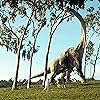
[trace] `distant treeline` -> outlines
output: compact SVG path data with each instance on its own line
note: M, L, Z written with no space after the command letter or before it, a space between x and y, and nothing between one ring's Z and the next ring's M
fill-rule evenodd
M12 77L10 80L7 81L7 80L2 80L0 81L0 89L1 87L11 87L13 83ZM26 85L27 83L24 82L26 81L26 79L20 80L18 81L18 86L21 86L21 85ZM39 85L42 84L42 80L40 79L39 81L36 82L31 82L32 85ZM24 83L25 83L25 84Z
M10 80L6 81L7 80L1 80L0 83L0 87L11 87L13 82L11 78Z

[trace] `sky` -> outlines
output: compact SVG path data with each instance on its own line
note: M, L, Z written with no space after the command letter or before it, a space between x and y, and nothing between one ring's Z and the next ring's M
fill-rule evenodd
M81 27L80 23L77 18L74 18L72 21L68 22L66 20L62 23L61 24L58 28L53 37L53 38L49 55L49 61L53 60L54 59L59 55L66 49L70 47L75 47L78 43L80 38L81 32ZM9 51L7 52L6 48L2 48L0 45L0 80L10 80L8 79L12 78L14 79L16 68L16 59L17 55L13 54L14 53ZM34 55L33 60L32 72L32 76L38 73L42 70L44 70L45 61L45 57L47 49L48 41L48 36L49 30L46 28L44 28L39 36L39 38L37 42L37 46L38 44L40 47L39 51ZM29 70L29 63L26 59L25 61L21 58L20 66L19 70L19 74L18 79L26 79L28 78ZM100 63L98 62L96 66L96 72L95 77L96 79L100 79ZM89 66L89 68L87 68L86 78L87 76L87 78L91 76L92 71ZM72 78L76 77L79 78L79 76L73 73L72 76ZM83 12L79 14L83 14L85 12ZM97 41L97 39L94 39L94 41Z

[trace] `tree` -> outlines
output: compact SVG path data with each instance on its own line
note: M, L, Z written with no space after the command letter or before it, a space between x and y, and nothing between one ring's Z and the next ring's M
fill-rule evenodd
M27 29L30 24L30 20L33 14L32 14L28 21L25 29L22 36L21 40L18 41L19 43L17 47L18 47L17 56L18 57L17 60L18 60L17 63L17 67L15 77L15 79L13 83L12 90L16 88L17 88L17 83L18 77L18 73L20 61L20 55L23 39L24 41L24 37L26 33L26 31Z
M6 0L8 1L2 0L1 3L0 17L2 21L2 25L0 25L1 31L0 37L1 39L1 43L0 43L2 46L6 46L7 50L11 50L12 52L14 49L15 54L16 52L17 54L16 71L15 78L13 83L12 90L16 88L17 88L18 73L20 61L20 57L21 51L23 48L22 57L25 59L27 53L25 48L28 46L30 47L30 45L26 45L27 43L29 44L31 43L29 37L30 39L29 35L35 37L34 39L36 42L37 35L38 33L45 24L46 22L45 15L42 10L42 8L40 11L40 7L38 8L39 1L37 2L22 1L14 0L16 1L12 1ZM35 41L33 45L32 43L32 47L30 48L32 52L33 53L37 52L36 51L35 45ZM18 25L18 19L20 19L20 21L26 20L28 21L20 25ZM28 52L28 60L29 58L29 50ZM31 57L34 55L32 54L31 56ZM31 64L30 62L30 66L32 66ZM32 30L28 29L31 28ZM32 58L31 60L32 63ZM36 6L35 4L36 2ZM17 27L16 25L17 23ZM36 32L37 30L37 34ZM35 36L36 34L36 38Z
M96 66L97 61L99 58L100 46L100 42L99 45L97 49L97 52L95 58L94 63L91 62L91 64L93 64L94 71L93 72L92 78L94 81L94 78Z
M89 38L90 33L92 33L89 39L88 38L89 42L88 43L86 43L90 45L87 45L86 52L87 50L86 54L85 59L86 57L85 61L85 63L86 61L85 66L86 68L86 64L87 62L89 65L89 63L93 65L93 70L94 68L93 72L92 79L94 79L96 64L98 59L99 59L99 55L100 45L99 41L96 43L95 43L92 41L93 37L97 36L95 37L99 39L98 40L100 39L100 7L89 7L87 10L87 14L85 18L86 21L88 34L87 34ZM93 47L96 45L98 45L97 50ZM87 69L84 69L84 73L85 71Z
M90 39L86 47L85 60L84 71L84 75L86 75L86 65L88 65L89 64L91 60L91 56L93 55L94 47L93 48L94 45Z
M41 24L41 26L37 32L32 34L36 34L34 35L33 36L33 42L34 40L33 45L31 49L31 53L30 51L28 56L27 54L27 59L29 55L30 64L29 69L29 77L27 85L27 88L30 88L31 82L31 75L32 63L33 56L38 50L39 46L36 47L38 48L35 47L37 38L39 33L39 30L40 32L43 26Z

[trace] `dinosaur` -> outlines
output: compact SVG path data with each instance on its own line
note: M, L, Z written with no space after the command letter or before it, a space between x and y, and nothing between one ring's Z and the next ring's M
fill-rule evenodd
M62 77L60 77L60 80L64 80L64 77L67 76L67 81L70 82L70 74L72 72L74 67L76 67L77 71L79 75L81 77L81 81L82 83L86 82L85 76L83 75L83 72L82 72L82 58L83 58L84 50L85 49L85 44L86 44L86 35L84 34L84 31L82 31L80 40L78 44L76 47L73 47L73 52L78 53L76 55L77 55L76 58L74 57L74 59L77 59L75 60L77 63L76 64L72 64L72 68L71 65L69 65L67 64L68 66L70 66L70 67L67 67L68 69L64 71L63 70ZM74 60L72 58L69 58L70 59L70 62L74 63L72 61ZM64 82L62 82L63 84ZM58 80L57 81L58 81ZM59 83L59 82L58 82Z
M81 35L80 41L76 47L72 47L68 49L62 53L59 55L61 56L59 56L48 64L48 67L47 74L51 73L52 74L50 80L52 83L53 81L56 76L57 75L61 73L61 72L65 75L62 75L61 79L64 79L65 76L67 76L67 81L70 81L70 74L75 66L76 68L78 73L82 80L81 79L82 84L84 82L86 82L85 76L83 75L82 68L82 60L85 47L86 38L84 34L84 31ZM39 77L44 75L44 71L32 77L31 79L34 78ZM66 73L66 74L63 73L67 72Z
M77 59L78 57L78 52L77 54L74 50L74 48L70 48L68 49L62 53L55 59L48 64L47 74L51 73L50 82L53 82L55 77L62 72L63 72L67 69L68 71L70 68L73 69L73 67L77 66L75 65L79 66L79 63ZM42 76L44 75L44 71L42 71L42 72L32 77L31 78L31 79Z
M64 71L63 71L62 75L59 80L63 80L60 82L65 84L64 81L64 77L67 76L67 81L70 82L70 74L73 70L74 67L76 67L78 73L81 78L81 82L83 83L86 82L85 76L83 75L82 68L82 60L84 52L86 40L86 36L85 35L83 31L81 34L81 36L80 40L78 44L75 48L73 46L73 52L76 52L78 56L76 56L76 58L74 56L74 59L76 59L75 61L78 62L76 64L72 64L72 68L71 65L66 64L71 67L66 67L69 69L67 69ZM70 62L74 63L72 61L74 60L71 58L69 58L70 60ZM59 83L59 82L57 79L58 83Z

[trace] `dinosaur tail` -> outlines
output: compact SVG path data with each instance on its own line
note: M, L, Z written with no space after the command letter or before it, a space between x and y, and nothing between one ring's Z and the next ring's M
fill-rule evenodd
M31 79L39 77L44 75L44 71L43 71L38 74L32 77L31 78ZM50 72L50 68L47 69L47 74L51 73Z

